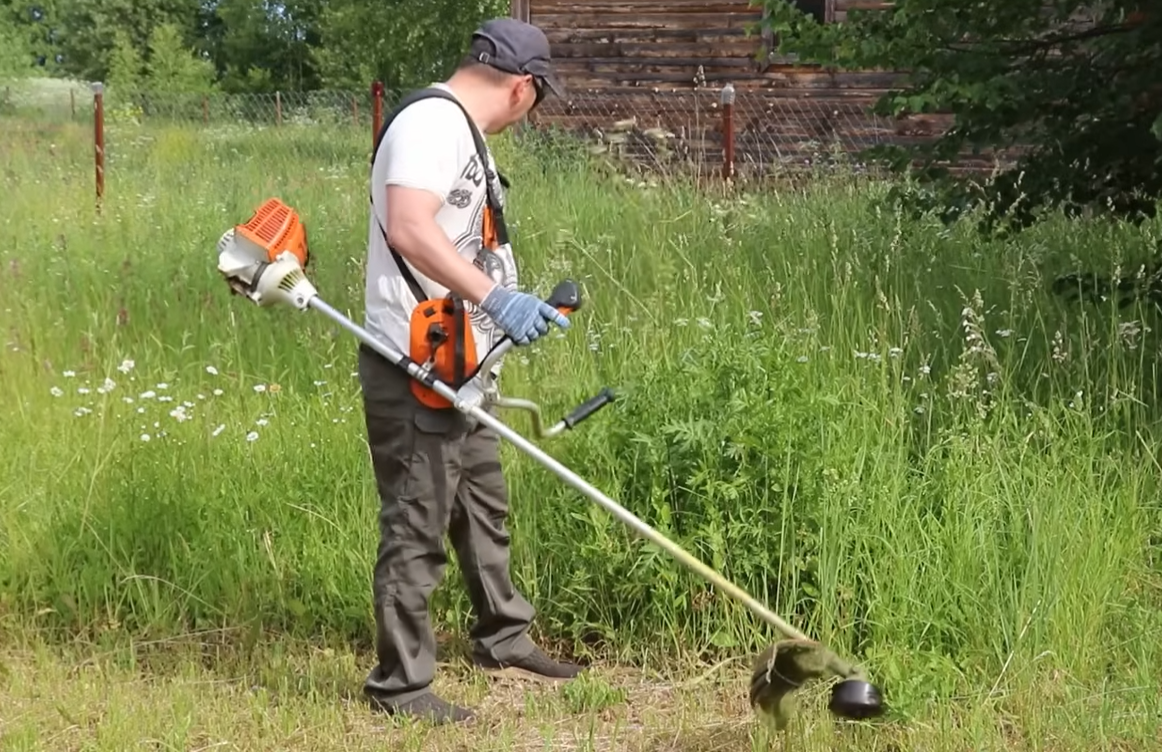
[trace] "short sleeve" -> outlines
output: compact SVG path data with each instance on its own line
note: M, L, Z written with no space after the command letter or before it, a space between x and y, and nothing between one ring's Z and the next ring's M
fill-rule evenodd
M468 132L463 113L455 103L437 99L418 101L404 109L393 121L385 136L380 148L383 165L383 185L396 185L430 191L444 201L451 191L463 168L466 157L463 146L463 139Z

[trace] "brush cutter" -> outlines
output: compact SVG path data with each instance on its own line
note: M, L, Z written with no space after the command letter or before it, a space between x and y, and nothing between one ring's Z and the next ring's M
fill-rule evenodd
M863 671L789 625L754 598L618 504L487 411L490 406L520 409L530 412L538 437L551 437L574 427L614 400L614 393L607 388L546 429L537 403L500 396L491 368L515 343L506 337L496 345L464 384L457 390L435 377L427 364L419 363L357 325L323 300L304 272L309 260L305 227L296 212L275 197L263 203L249 220L226 231L218 241L219 269L233 292L262 307L282 305L304 311L311 308L326 316L414 378L451 403L454 408L489 427L642 536L748 608L754 614L783 633L788 638L767 648L753 663L749 694L750 703L771 718L779 729L784 728L792 712L792 693L810 681L835 677L841 680L832 687L829 709L837 718L862 719L880 715L885 709L879 690L868 681ZM546 301L566 315L579 309L582 302L577 284L563 280Z

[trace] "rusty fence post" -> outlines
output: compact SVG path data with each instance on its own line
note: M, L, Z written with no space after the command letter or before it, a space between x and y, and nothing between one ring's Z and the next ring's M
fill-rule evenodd
M731 180L734 175L734 156L735 138L733 118L733 111L735 91L732 83L727 83L723 88L721 94L723 142L724 146L723 161L723 180Z
M384 87L381 81L376 80L372 84L371 88L372 102L372 147L373 151L375 147L375 140L382 125L383 111L383 103Z
M104 159L105 151L103 113L103 92L104 88L102 82L92 82L92 89L94 96L94 146L97 208L99 212L104 193Z
M276 91L276 126L281 126L282 122L282 112L281 91Z

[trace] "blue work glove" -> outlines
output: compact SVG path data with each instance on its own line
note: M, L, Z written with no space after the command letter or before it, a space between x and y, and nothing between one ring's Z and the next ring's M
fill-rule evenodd
M548 323L552 322L563 328L568 328L570 323L566 317L554 308L535 296L521 292L513 292L498 284L489 293L482 301L480 306L517 345L527 345L548 332Z

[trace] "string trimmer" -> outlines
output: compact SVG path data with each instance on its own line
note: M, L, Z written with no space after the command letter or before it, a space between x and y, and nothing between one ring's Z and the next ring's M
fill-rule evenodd
M357 325L323 300L304 272L309 260L305 227L295 211L276 198L270 198L244 223L227 230L218 242L219 270L233 291L262 307L282 305L299 310L313 309L325 315L415 379L450 402L454 408L489 427L642 536L748 608L754 614L783 633L788 638L767 648L753 663L749 695L751 705L771 717L779 728L784 727L792 711L792 693L810 681L835 677L841 680L833 686L828 709L839 718L862 719L879 715L885 710L879 690L868 681L863 671L791 626L755 599L618 504L489 412L488 407L523 409L531 414L538 437L551 437L574 427L614 400L614 394L607 388L546 429L537 403L500 396L491 368L515 343L506 337L490 351L469 379L457 390L435 377L427 364L419 363ZM582 303L578 285L568 280L559 283L546 301L566 315L578 310Z

